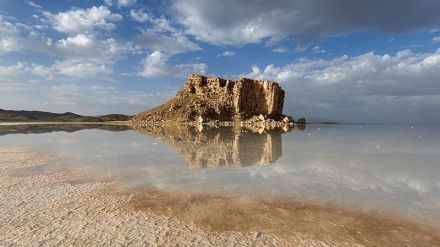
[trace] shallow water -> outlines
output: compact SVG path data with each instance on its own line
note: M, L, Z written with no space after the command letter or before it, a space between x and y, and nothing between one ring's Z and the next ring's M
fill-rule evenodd
M115 180L121 189L154 185L158 189L181 189L212 193L242 195L259 197L300 198L340 205L366 211L378 211L388 214L404 215L416 222L422 222L440 228L440 126L330 125L309 125L303 130L296 128L292 130L227 127L156 125L137 125L131 128L125 126L95 125L76 126L72 125L30 125L10 126L0 125L0 145L15 146L28 146L33 151L57 157L57 161L53 164L16 172L21 175L68 170L81 171L79 179Z

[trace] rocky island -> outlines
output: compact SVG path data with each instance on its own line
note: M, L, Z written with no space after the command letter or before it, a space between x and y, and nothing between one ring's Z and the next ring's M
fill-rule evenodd
M133 117L131 121L136 122L197 122L201 123L225 121L230 121L234 122L241 121L247 122L264 121L282 121L285 123L293 122L293 118L282 114L285 94L285 91L281 89L277 82L270 81L254 80L246 78L232 79L224 79L217 77L207 77L202 75L190 74L187 81L181 90L174 98L157 107L147 111L142 112Z

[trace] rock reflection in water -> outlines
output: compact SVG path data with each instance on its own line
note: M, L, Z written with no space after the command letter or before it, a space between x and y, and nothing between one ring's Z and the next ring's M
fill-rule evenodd
M160 139L174 148L183 156L192 170L225 166L238 166L242 167L256 165L268 165L274 163L282 154L282 143L281 134L291 130L287 125L283 128L272 126L255 126L251 125L242 127L238 126L231 127L221 126L197 125L158 125L134 125L133 128L141 133Z

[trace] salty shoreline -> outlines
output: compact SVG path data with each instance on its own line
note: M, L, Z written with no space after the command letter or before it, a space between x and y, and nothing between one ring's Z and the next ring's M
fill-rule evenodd
M53 162L52 158L29 152L25 147L0 146L0 194L3 199L0 203L0 246L18 246L40 244L45 246L66 245L129 245L140 246L144 245L223 246L357 246L391 246L408 244L412 246L431 246L440 243L440 236L437 231L401 220L378 215L370 215L330 206L305 204L301 202L285 202L228 196L219 196L181 191L165 191L152 188L139 188L128 191L118 189L112 182L92 181L75 181L75 171L21 176L16 176L16 171Z

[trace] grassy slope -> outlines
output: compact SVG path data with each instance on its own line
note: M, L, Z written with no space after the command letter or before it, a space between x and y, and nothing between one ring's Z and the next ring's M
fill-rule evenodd
M48 113L39 117L32 117L35 112L18 111L14 111L17 113L7 113L4 111L0 113L0 121L7 122L19 122L32 121L63 122L94 122L117 121L124 121L128 120L132 117L120 114L113 114L105 115L98 117L83 116L71 113L72 114L60 114ZM30 114L32 116L26 116Z

